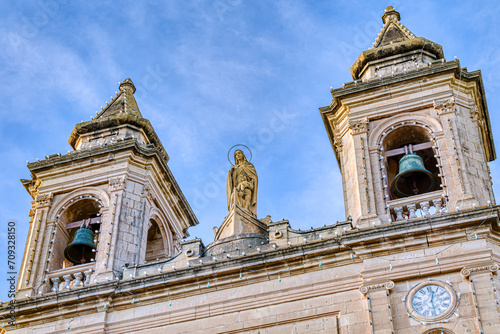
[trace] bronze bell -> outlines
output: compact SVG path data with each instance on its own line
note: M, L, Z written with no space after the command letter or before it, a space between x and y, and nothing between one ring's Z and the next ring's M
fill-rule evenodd
M96 249L94 242L94 232L88 228L83 227L75 232L73 241L64 249L64 255L66 259L76 265L81 264L88 263L94 256L92 250Z
M433 191L437 184L436 177L424 167L423 159L418 155L413 152L402 157L399 162L399 173L396 175L391 184L391 192L398 197L406 197Z

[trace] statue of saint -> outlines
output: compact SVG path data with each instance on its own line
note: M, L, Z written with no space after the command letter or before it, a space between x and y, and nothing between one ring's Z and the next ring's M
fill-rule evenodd
M254 166L252 163L248 162L242 150L236 150L234 154L235 163L230 170L227 177L227 185L226 189L227 197L228 211L232 208L234 201L242 208L247 211L255 217L257 216L257 195L258 177Z

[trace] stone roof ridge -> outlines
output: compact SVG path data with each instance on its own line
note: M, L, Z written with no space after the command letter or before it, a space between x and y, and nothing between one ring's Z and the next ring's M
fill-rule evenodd
M135 99L134 94L136 90L135 86L129 77L119 84L119 90L116 94L111 100L96 116L93 120L101 118L111 117L119 113L126 113L141 117L142 115Z
M400 14L392 6L388 6L383 14L382 18L384 25L372 46L374 48L381 47L390 44L412 39L417 37L405 26L400 22Z

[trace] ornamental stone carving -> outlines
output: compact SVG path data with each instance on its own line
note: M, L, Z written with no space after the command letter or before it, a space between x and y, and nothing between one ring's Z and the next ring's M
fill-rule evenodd
M367 117L364 117L364 118L357 120L350 120L349 123L349 128L352 130L353 134L359 134L364 133L368 131L368 127L369 121Z
M342 143L341 138L340 138L336 135L334 135L334 145L336 152L341 153L343 149L343 147Z
M387 290L391 290L395 285L393 281L386 281L388 282L384 282L370 285L364 285L359 288L359 291L364 295L365 295L369 292L376 290L387 289Z
M470 111L470 116L471 120L475 122L479 122L480 117L479 116L479 112L477 108L478 107L473 107L475 108Z
M149 201L153 201L155 198L155 196L149 184L148 184L144 186L142 193Z
M36 200L39 206L48 206L52 204L53 196L54 195L52 193L37 195Z
M471 274L476 273L489 271L493 273L497 272L499 268L500 267L496 264L488 264L486 265L468 268L463 268L461 271L461 275L466 278L468 278Z
M436 102L434 99L433 104L433 108L437 111L438 115L442 115L450 113L456 113L457 111L455 104L455 100L454 97L452 97L442 102Z
M125 189L126 185L126 178L124 177L118 177L114 178L111 178L109 181L109 190L112 191L122 190Z

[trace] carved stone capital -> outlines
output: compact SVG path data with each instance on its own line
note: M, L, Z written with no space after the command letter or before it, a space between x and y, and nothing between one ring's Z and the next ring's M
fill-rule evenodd
M125 189L126 185L126 177L117 177L115 178L111 178L109 181L109 190L112 191L122 190Z
M369 285L362 285L359 289L360 292L364 295L365 295L370 292L377 290L383 290L381 289L391 290L395 285L393 281L385 281L387 282L383 282Z
M475 273L486 272L488 271L494 273L499 270L499 266L496 264L485 264L485 265L473 267L468 267L470 268L464 267L460 272L463 277L467 278L471 275Z
M470 115L471 120L475 122L479 122L480 118L478 109L475 106L475 108L471 110Z
M175 252L178 252L181 248L181 239L179 235L180 234L175 233L173 236L173 247Z
M143 196L150 201L153 201L155 199L155 195L152 190L149 184L148 184L144 186L142 193Z
M53 198L53 194L51 193L47 193L49 194L45 194L37 195L35 199L38 204L39 208L41 206L50 206L52 203Z
M335 151L338 153L342 152L343 148L342 141L342 139L337 131L334 131L333 133L334 139L333 143Z
M450 97L452 98L447 99L442 102L436 102L434 99L433 104L433 108L437 111L438 115L442 115L450 113L456 113L457 111L455 104L455 100L454 97Z
M358 134L365 133L368 131L368 127L369 121L367 117L364 117L364 118L357 120L350 120L349 123L349 128L352 130L353 134Z

